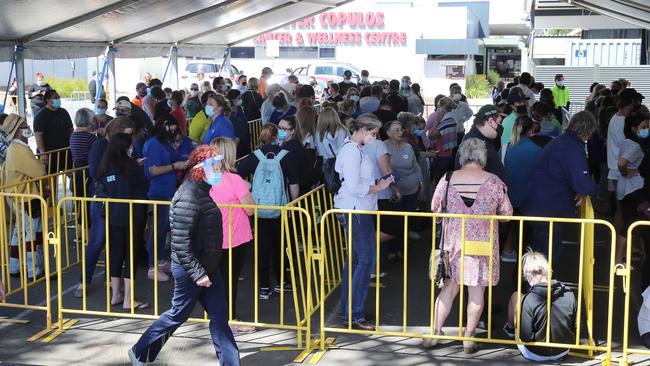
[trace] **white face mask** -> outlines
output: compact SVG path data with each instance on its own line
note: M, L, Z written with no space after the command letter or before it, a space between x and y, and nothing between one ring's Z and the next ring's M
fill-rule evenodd
M373 134L369 133L366 136L365 134L363 141L364 145L368 145L372 143L376 140L376 138Z
M34 136L34 132L29 128L22 128L24 129L20 129L20 130L22 137L26 138L30 138Z
M559 80L556 82L557 86L562 87L564 86L564 80Z
M39 81L38 79L36 83L38 86L42 86L45 85L45 81L41 79Z
M452 95L452 100L456 102L460 101L462 98L461 94L457 93L456 93Z

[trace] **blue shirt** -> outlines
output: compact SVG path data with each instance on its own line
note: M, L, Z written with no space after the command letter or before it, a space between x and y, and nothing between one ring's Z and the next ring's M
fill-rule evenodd
M211 141L218 137L226 137L231 139L235 138L234 128L232 122L224 115L222 114L215 118L206 132L202 140L202 144L210 144Z
M577 210L574 199L577 194L594 196L597 190L597 186L589 174L584 142L579 139L574 133L568 131L552 140L543 150L530 180L527 196L523 204L523 210L526 215L543 216L568 217L575 216Z
M291 105L285 112L274 110L270 118L270 122L276 125L278 125L281 120L286 117L289 116L295 115L295 114L297 110L295 106Z
M542 147L536 144L528 138L523 138L517 145L512 146L508 143L505 159L505 167L508 178L509 184L508 194L513 207L517 208L521 208L526 195L529 183L538 159L542 152Z
M196 144L188 137L184 137L179 146L174 150L174 154L173 159L175 161L184 161L188 160L189 156L196 146Z
M95 177L103 156L108 146L108 141L106 138L102 138L93 143L91 147L88 157L89 171L90 177L94 179Z
M144 171L146 176L149 180L149 190L147 195L151 199L157 198L160 199L171 199L175 193L176 187L176 175L173 169L169 172L156 176L152 176L149 171L150 167L157 166L166 166L171 165L174 161L174 152L169 144L162 144L156 137L152 137L145 142L143 151L146 158L144 166Z

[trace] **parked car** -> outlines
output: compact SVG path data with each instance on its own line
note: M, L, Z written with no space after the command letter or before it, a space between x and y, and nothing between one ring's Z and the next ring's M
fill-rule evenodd
M207 80L211 81L220 75L221 64L212 62L205 61L203 62L191 62L186 65L185 70L180 74L181 81L180 83L182 88L188 88L193 83L199 83ZM231 64L230 67L230 71L228 77L234 80L238 76L242 73L238 68ZM198 80L197 75L200 71L204 74L204 80Z
M307 79L313 76L319 84L325 84L329 81L339 82L343 80L343 75L346 70L350 70L353 76L352 79L356 81L360 80L361 69L349 63L335 62L319 62L303 67L296 68L293 73L298 76L300 80ZM392 78L374 76L370 73L369 81L372 82L384 80L389 80Z

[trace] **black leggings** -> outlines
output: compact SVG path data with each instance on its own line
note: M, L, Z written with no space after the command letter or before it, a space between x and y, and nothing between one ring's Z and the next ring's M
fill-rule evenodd
M236 302L237 298L239 277L242 271L246 254L248 243L246 243L235 247L231 250L225 249L222 252L220 267L221 273L224 283L225 297L229 299L229 271L230 257L232 253L232 298L230 298L230 302L232 305L232 319L237 319L237 311Z
M122 277L128 279L130 278L130 233L129 226L123 226L109 225L109 234L107 244L109 246L110 272L110 277ZM134 267L134 276L137 269Z
M279 285L280 279L280 261L281 251L280 247L281 235L281 218L273 219L258 219L258 230L259 270L258 274L259 278L259 286L262 288L270 288L270 275L271 267L273 267L273 273L276 277ZM285 263L285 267L289 264Z

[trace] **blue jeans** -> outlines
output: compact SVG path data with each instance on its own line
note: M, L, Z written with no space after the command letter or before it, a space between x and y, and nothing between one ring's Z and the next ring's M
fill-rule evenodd
M105 219L102 215L104 214L104 209L101 202L90 202L90 221L89 236L86 248L85 247L86 265L85 269L86 277L86 284L87 286L91 284L97 262L101 252L105 245L106 233L106 226ZM81 274L79 281L81 284L84 278Z
M174 263L171 268L175 282L171 309L162 314L143 334L133 348L135 356L142 362L150 362L154 361L167 340L172 336L176 329L190 317L197 300L208 314L210 321L209 325L211 338L221 365L226 366L240 366L239 351L227 320L228 316L224 294L224 289L221 277L218 271L208 274L212 283L211 287L198 287L181 266Z
M154 212L152 210L149 216L150 228L147 245L148 251L148 261L149 267L154 267L154 234L157 234L157 256L158 261L168 259L169 257L165 251L166 235L169 230L169 217L170 205L156 205L157 217L157 232L154 231ZM150 200L165 201L169 200L168 198L158 197L151 197Z
M371 216L365 215L351 214L352 224L352 243L348 244L347 248L352 251L352 322L354 323L365 320L364 308L369 287L369 280L372 268L374 267L376 258L376 248L375 225ZM346 254L344 266L342 284L341 307L341 315L346 323L349 319L348 314L348 291L349 286L348 279L350 269L347 256ZM348 214L344 214L340 216L346 232L346 240L349 234L348 231Z
M544 254L548 259L549 245L549 224L542 222L531 222L530 225L533 231L532 240L532 247L534 250ZM553 236L552 240L553 248L553 264L559 263L563 253L562 234L562 230L563 224L556 222L553 225Z

